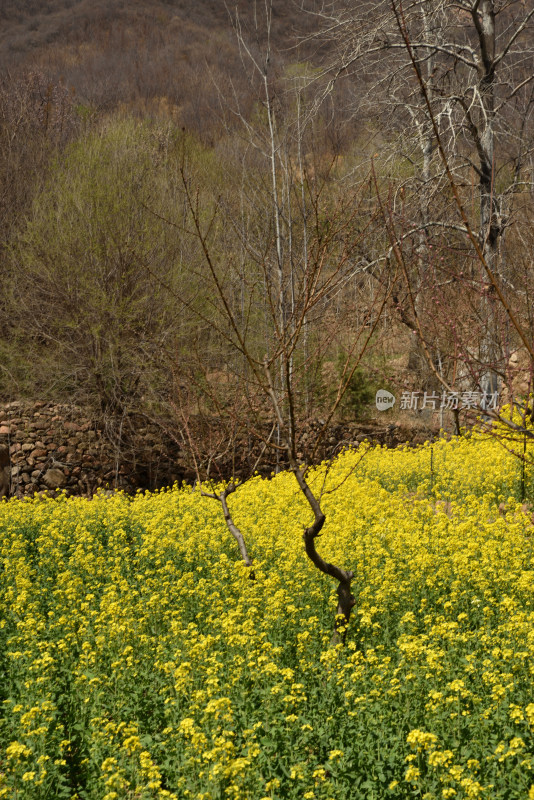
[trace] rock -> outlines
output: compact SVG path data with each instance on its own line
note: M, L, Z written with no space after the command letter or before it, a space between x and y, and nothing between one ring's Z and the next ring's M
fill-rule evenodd
M78 432L82 429L81 428L77 423L71 422L65 422L63 425L64 429L68 431L74 432Z
M0 435L9 435L11 431L10 432L10 428L7 425L3 424L0 427Z
M56 468L49 468L45 473L43 477L43 481L46 486L51 489L60 488L66 485L67 481L66 477L60 469Z
M5 445L0 445L0 497L8 497L10 493L10 471L10 467L9 448Z
M31 458L35 459L46 458L49 452L45 449L37 448L31 452Z

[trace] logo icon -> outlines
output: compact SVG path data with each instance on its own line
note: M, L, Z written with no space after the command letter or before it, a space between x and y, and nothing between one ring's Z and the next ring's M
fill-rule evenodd
M375 401L377 409L380 411L384 411L390 408L392 408L395 403L396 399L394 395L388 391L384 389L379 389L376 393Z

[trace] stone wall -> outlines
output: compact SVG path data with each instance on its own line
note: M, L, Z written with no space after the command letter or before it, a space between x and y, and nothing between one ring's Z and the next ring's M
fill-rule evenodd
M177 464L176 449L171 443L163 441L161 432L157 426L140 423L135 426L135 444L130 434L123 439L113 436L78 407L63 404L14 402L0 406L0 449L6 445L9 451L11 471L11 494L21 497L41 492L52 494L62 491L71 494L91 496L98 488L123 489L131 493L140 488L153 489L172 484L183 477Z
M142 489L153 490L186 480L194 481L195 473L188 458L158 426L148 423L141 417L107 423L107 427L88 416L88 412L78 407L64 404L11 402L0 406L0 479L0 499L11 475L10 494L21 497L42 493L92 496L97 489L122 489L129 493ZM313 458L318 461L330 457L346 446L355 446L365 440L393 447L401 443L420 444L438 432L425 428L372 421L365 423L339 423L332 427ZM258 455L262 452L261 444L244 441L236 447L237 460L230 455L218 459L219 475L230 478L234 472L239 477L248 477L253 464L257 465L257 471L268 477L275 469L286 467L283 461L277 464L273 453L264 453L261 463L257 464ZM301 441L304 451L298 454L299 458L310 457L321 423L309 421L302 432Z

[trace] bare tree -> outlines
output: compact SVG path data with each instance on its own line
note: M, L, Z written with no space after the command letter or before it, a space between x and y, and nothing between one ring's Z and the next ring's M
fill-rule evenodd
M369 310L367 324L352 333L352 340L332 401L317 435L312 441L303 439L303 422L306 408L302 388L307 368L317 353L312 351L309 338L304 349L306 325L313 315L326 316L330 296L342 288L357 241L352 229L353 217L360 210L354 205L347 218L345 208L330 217L330 229L325 235L319 207L315 206L313 223L309 222L307 260L291 273L290 264L282 264L283 270L273 272L271 256L277 257L276 232L273 236L261 265L266 303L264 325L269 337L259 341L242 322L241 311L225 278L232 266L227 260L214 258L209 235L213 219L202 225L199 211L184 175L194 233L203 250L214 303L217 307L216 330L237 356L232 379L238 382L238 391L233 385L234 402L226 403L214 386L205 388L206 397L215 405L218 415L211 421L224 420L231 437L224 437L235 451L250 436L259 444L259 455L246 477L252 474L266 451L274 451L292 473L312 512L313 521L304 528L305 551L317 569L338 581L338 603L335 642L342 637L340 630L348 623L354 602L351 590L352 572L325 561L315 547L326 519L321 503L322 492L315 492L308 481L309 469L354 373L369 343L388 298L387 287L376 293L374 306ZM206 495L220 502L227 527L238 543L242 559L247 566L252 567L252 558L247 550L243 534L234 523L228 501L243 479L233 478L215 490L203 489ZM198 473L201 479L199 450L184 415L180 414ZM292 306L280 318L280 281L284 287L291 285ZM217 476L215 458L207 462ZM246 362L247 370L239 368L241 358ZM246 305L255 302L253 290ZM348 332L337 329L337 334L346 336ZM229 388L224 382L223 393ZM317 346L321 347L325 344L319 340Z
M11 397L25 389L29 379L20 368L20 346L15 328L17 276L12 271L9 256L9 239L31 208L32 201L42 187L51 160L75 133L77 126L73 108L74 97L64 84L55 82L42 72L35 70L17 75L4 71L0 83L0 273L2 277L0 284L0 373L2 377L2 396Z
M526 445L533 438L531 393L534 368L530 235L532 204L528 172L524 171L532 152L531 100L533 96L534 60L533 50L515 48L522 36L530 30L534 9L527 4L478 2L449 4L456 17L473 24L472 34L434 46L431 54L443 53L450 72L447 91L437 83L434 69L431 75L421 67L422 55L430 50L429 43L420 39L401 3L390 3L415 89L420 93L446 191L455 216L442 223L431 217L427 226L449 228L449 238L463 239L462 254L439 268L440 279L460 288L451 293L438 318L448 327L463 369L445 374L437 369L423 317L425 311L418 303L417 251L410 248L410 235L418 230L408 228L391 194L384 193L375 178L375 185L391 244L391 253L404 279L407 301L401 312L420 340L428 363L457 417L461 408L458 389L468 376L480 392L487 431L525 463L533 463ZM497 403L497 383L507 383L507 399L512 407L500 410ZM476 204L467 178L470 170L476 173L478 181ZM480 409L467 406L467 413L472 419L480 414ZM440 252L444 253L448 243L442 243ZM525 493L525 475L523 467L523 498Z
M530 180L533 146L532 103L534 96L533 2L480 0L428 0L385 0L376 3L354 2L331 4L322 10L323 32L339 40L336 63L331 66L332 81L349 79L358 90L358 109L369 112L371 108L387 113L389 129L385 137L390 160L406 164L402 176L378 175L378 184L393 180L395 185L389 204L390 222L395 226L395 241L412 250L409 273L415 309L422 317L437 287L453 281L460 273L469 280L473 314L477 318L476 353L470 345L471 372L463 377L487 394L495 391L502 380L512 344L501 332L503 306L498 291L517 292L507 243L514 228L521 227ZM443 249L444 267L428 258L430 247ZM398 295L396 304L402 313L409 304L408 294ZM410 314L399 314L406 323L412 322ZM465 294L466 281L458 283ZM457 202L462 204L464 219Z
M342 641L355 601L351 590L352 570L327 562L316 549L326 519L322 504L324 489L313 490L308 475L353 376L375 332L391 290L391 274L373 271L374 295L358 318L334 314L333 308L342 308L345 288L368 272L367 263L361 256L362 244L375 220L375 209L369 205L369 180L362 190L333 199L327 193L332 167L320 171L314 162L312 118L304 113L302 85L292 77L284 83L271 71L274 59L269 40L269 8L267 4L267 38L264 50L251 48L238 26L238 40L259 88L259 119L253 124L243 118L245 129L241 202L235 206L222 196L215 211L207 216L186 168L181 171L189 215L186 230L202 251L204 280L211 307L209 317L204 310L199 315L219 341L218 353L227 352L226 365L219 360L219 378L212 382L202 379L204 397L214 411L212 425L219 421L233 454L247 438L256 441L258 457L249 464L250 472L210 486L209 479L217 476L217 458L203 458L187 411L191 405L183 391L177 392L175 405L199 478L209 478L202 491L221 505L226 525L237 542L243 562L252 569L253 561L243 534L233 521L229 499L244 478L251 474L266 453L274 454L277 461L291 471L312 515L304 529L304 551L316 568L337 582L338 602L333 642ZM344 352L344 360L316 436L304 436L304 423L310 411L306 379L313 364L324 359L333 347ZM222 229L228 238L222 248L219 234Z

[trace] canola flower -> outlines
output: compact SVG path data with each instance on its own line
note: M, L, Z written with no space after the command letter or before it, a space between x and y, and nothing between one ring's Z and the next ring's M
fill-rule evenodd
M127 496L2 502L0 506L0 701L0 798L78 800L162 799L351 800L374 798L534 798L534 529L530 510L519 502L519 462L494 441L476 433L469 438L433 444L431 475L428 445L417 450L372 448L345 453L329 468L321 464L310 478L315 487L327 489L323 502L327 520L317 546L324 557L354 571L353 589L357 602L344 646L330 647L336 587L305 558L301 535L311 516L290 473L268 480L253 478L231 497L231 509L254 557L255 581L251 581L215 504L190 488Z

